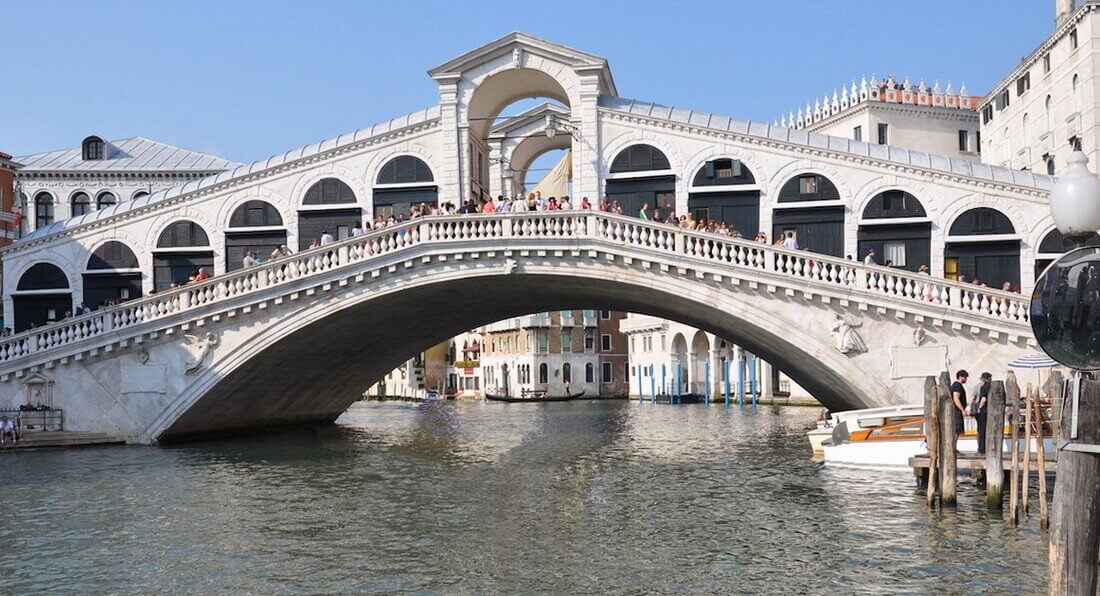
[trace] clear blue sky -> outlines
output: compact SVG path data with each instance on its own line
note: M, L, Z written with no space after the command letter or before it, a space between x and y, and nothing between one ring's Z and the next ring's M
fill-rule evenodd
M0 121L0 150L17 155L75 146L92 132L113 139L138 135L247 163L437 103L437 91L425 70L515 29L609 58L621 96L765 121L864 72L891 73L968 83L972 94L985 93L1052 29L1054 0L842 0L665 2L604 0L523 2L243 1L225 0L70 2L4 0L0 54L5 57L4 113Z

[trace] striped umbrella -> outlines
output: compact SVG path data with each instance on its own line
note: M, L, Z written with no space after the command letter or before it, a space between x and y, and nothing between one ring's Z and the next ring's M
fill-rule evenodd
M1015 359L1007 364L1010 368L1025 369L1047 369L1061 366L1062 365L1045 354L1034 354Z
M1007 364L1011 368L1036 370L1037 377L1036 382L1042 392L1044 384L1041 372L1042 369L1051 369L1062 365L1044 353L1038 353L1017 358ZM1051 376L1048 373L1048 382Z

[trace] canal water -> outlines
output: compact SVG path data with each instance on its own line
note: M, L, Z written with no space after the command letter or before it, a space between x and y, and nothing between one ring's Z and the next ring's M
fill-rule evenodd
M1 454L0 590L169 592L523 591L581 592L760 591L948 591L1039 592L1045 589L1046 542L1034 519L1016 530L987 515L981 493L967 478L961 482L958 512L929 515L910 474L826 470L811 461L803 427L815 420L817 410L779 407L659 406L589 401L551 404L360 402L333 427L161 448L139 446Z

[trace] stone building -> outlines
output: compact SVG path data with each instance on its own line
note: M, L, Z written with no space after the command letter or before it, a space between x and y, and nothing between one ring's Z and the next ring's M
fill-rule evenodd
M566 310L538 313L497 322L482 328L483 337L481 361L482 376L486 392L517 396L526 391L545 391L553 395L582 392L589 396L601 395L601 380L598 375L601 360L597 342L599 329L595 310Z
M15 174L22 167L21 163L13 160L11 155L0 152L0 247L9 245L19 236L16 226L14 210L16 206L15 193Z
M628 317L627 313L610 310L600 310L598 320L599 348L599 366L600 396L605 397L619 397L627 395L629 391L629 358L627 338L620 328L621 321Z
M890 145L970 161L980 161L980 127L976 107L981 98L970 95L964 82L957 94L950 82L943 88L937 80L930 86L923 79L914 85L907 76L900 82L892 76L880 81L873 73L869 79L863 75L858 85L855 80L824 96L782 117L780 123L796 129L883 145Z
M977 106L981 116L983 161L1009 168L1057 175L1064 171L1069 153L1079 147L1088 156L1094 169L1097 165L1097 143L1098 119L1096 87L1099 79L1095 55L1100 45L1100 1L1055 0L1055 25L1050 34L1025 56L991 91Z

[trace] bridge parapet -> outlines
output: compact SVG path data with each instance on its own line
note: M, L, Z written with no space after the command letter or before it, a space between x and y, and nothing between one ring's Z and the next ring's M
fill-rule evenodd
M377 259L424 246L444 254L471 250L502 251L535 248L560 253L594 247L617 250L627 259L638 259L709 276L766 285L769 290L855 302L858 309L873 307L940 323L948 322L956 329L967 327L973 334L984 330L996 338L1005 333L1011 342L1030 337L1027 300L1016 294L828 256L600 212L579 211L436 216L418 219L233 272L25 332L0 341L0 380L6 380L12 373L88 350L111 350L115 344L122 346L146 333L184 324L227 300L246 305L251 300L258 303L301 291L302 280L321 279L334 273L358 274Z

